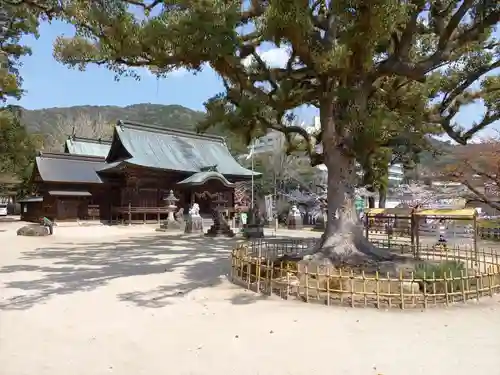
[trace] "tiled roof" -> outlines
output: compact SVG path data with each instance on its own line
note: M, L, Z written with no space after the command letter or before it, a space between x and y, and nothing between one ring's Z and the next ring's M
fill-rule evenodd
M77 137L71 137L66 140L65 147L65 152L74 155L80 155L93 156L105 158L108 154L111 145L111 141L85 138Z
M54 182L83 183L103 183L97 172L105 164L103 159L98 157L80 156L72 155L61 153L40 153L40 156L36 157L36 167L43 181Z
M115 129L110 152L106 160L110 163L118 161L117 154L118 150L126 150L126 163L152 168L183 172L200 172L211 166L215 166L217 171L227 177L251 177L252 171L241 166L231 155L223 138L211 135L203 135L192 132L128 122L119 122ZM254 176L259 174L254 172Z

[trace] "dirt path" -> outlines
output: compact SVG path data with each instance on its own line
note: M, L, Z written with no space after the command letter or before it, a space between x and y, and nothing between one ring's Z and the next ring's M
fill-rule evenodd
M0 374L5 375L100 375L104 374L145 375L169 373L177 375L232 374L245 375L310 374L314 372L332 374L376 374L393 375L442 374L497 374L500 367L500 299L489 299L480 304L426 311L381 311L327 307L260 297L229 284L225 279L228 268L228 252L235 240L208 240L202 237L182 238L158 234L147 228L125 231L87 228L87 232L74 230L60 230L56 236L47 238L18 238L9 231L0 233Z

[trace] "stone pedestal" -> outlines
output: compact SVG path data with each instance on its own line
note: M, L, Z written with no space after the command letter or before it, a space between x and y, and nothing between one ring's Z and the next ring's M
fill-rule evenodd
M247 224L243 226L243 236L246 238L264 238L264 222L258 210L250 210Z
M302 229L303 225L302 217L296 205L293 205L289 213L287 220L288 229Z
M168 219L164 221L159 225L161 226L155 230L158 231L164 232L168 231L182 231L182 228L184 224L185 223L179 222L174 219L166 218Z
M324 231L326 227L327 220L327 216L325 212L323 212L323 213L319 215L317 219L314 227L313 230L318 231Z
M223 215L222 211L223 205L226 201L219 199L213 202L212 216L214 224L213 224L205 235L211 237L223 236L228 237L234 237L235 233L231 229Z
M189 216L186 222L185 229L185 233L202 233L204 232L203 227L203 221L201 216L195 217L193 217Z
M201 216L199 214L199 207L197 203L196 202L190 210L189 209L189 214L185 227L185 233L203 233L203 220Z
M264 236L264 229L263 225L257 224L248 224L244 226L243 231L243 236L246 238L263 238Z

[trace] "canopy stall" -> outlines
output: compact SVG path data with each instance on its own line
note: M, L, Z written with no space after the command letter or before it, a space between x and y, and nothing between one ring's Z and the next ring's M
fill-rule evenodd
M373 208L365 210L365 235L367 239L376 242L387 243L389 247L393 244L414 244L413 227L413 208Z
M416 233L416 243L418 247L421 243L423 237L431 238L431 241L436 242L441 234L449 242L453 242L460 238L460 244L463 244L464 240L470 240L475 253L477 254L477 211L473 208L467 208L465 209L422 209L414 213Z

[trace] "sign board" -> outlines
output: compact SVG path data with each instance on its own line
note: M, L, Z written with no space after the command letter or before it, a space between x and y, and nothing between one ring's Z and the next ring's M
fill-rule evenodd
M365 207L365 199L363 198L356 198L355 203L355 208L359 213L359 211L363 211Z
M247 214L248 213L245 212L241 213L241 223L244 225L248 224L247 223Z

